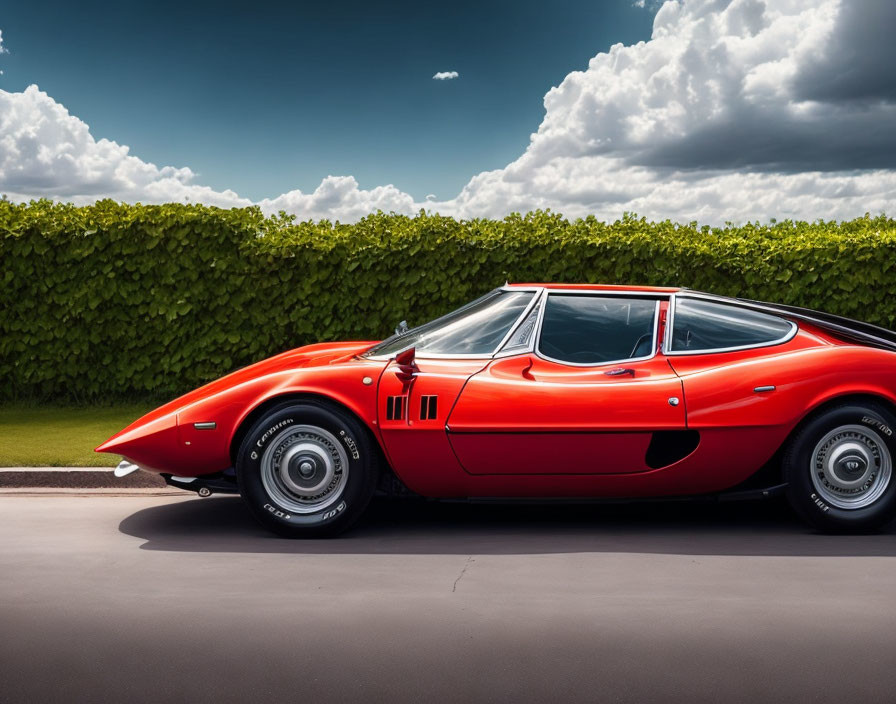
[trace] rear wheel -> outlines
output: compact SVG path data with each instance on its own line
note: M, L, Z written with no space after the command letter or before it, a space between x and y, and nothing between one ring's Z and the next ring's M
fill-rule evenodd
M366 429L352 416L337 407L315 402L303 402L276 408L256 423L245 436L237 457L236 469L240 492L254 516L267 528L285 537L323 537L337 534L347 529L361 516L375 490L378 468L377 456Z
M893 435L896 419L888 410L875 404L857 405L849 404L830 409L812 420L794 436L784 457L784 472L789 485L788 497L795 510L814 527L827 532L867 532L879 529L896 516L896 482L893 477L893 458L896 454L896 442Z

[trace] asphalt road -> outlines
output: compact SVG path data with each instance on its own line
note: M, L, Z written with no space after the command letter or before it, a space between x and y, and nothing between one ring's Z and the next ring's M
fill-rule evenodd
M0 702L158 701L459 702L465 701L702 702L893 702L896 698L896 540L893 535L830 537L809 533L778 504L548 507L377 502L368 520L344 538L300 543L271 537L255 525L237 498L0 496Z

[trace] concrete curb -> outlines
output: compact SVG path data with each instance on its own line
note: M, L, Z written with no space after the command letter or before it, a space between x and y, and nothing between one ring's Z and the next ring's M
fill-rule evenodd
M138 471L121 478L114 477L113 468L101 467L0 467L0 490L15 489L76 489L80 490L107 489L122 491L138 489L168 490L167 486L161 476L148 472Z
M108 497L165 497L196 498L194 493L171 488L167 489L141 488L121 489L99 488L88 488L82 489L70 488L36 487L8 488L0 487L0 498L17 497L95 497L99 496Z

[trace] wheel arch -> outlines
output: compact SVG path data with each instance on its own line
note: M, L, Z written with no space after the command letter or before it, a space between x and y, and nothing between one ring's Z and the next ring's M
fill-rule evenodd
M318 404L335 408L350 415L367 431L374 445L378 449L383 466L388 466L384 452L377 434L358 412L347 405L325 394L306 391L292 391L275 395L264 399L243 416L237 425L230 440L229 449L230 462L235 465L237 454L244 438L255 422L266 414L279 407L289 405L297 402L310 401Z
M816 404L803 415L788 435L788 440L795 433L813 419L830 409L834 407L851 403L870 403L882 406L896 416L896 401L882 394L872 392L858 391L839 394L824 400Z
M871 392L858 391L840 394L825 399L806 411L789 432L785 439L775 452L769 463L773 466L775 475L783 481L783 473L782 458L785 451L795 436L809 423L832 408L853 403L857 404L870 403L882 406L896 417L896 401L884 395Z

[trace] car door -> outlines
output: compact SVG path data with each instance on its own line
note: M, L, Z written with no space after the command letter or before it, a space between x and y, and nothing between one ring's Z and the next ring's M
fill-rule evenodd
M497 359L467 381L448 419L448 437L464 469L471 474L619 474L645 472L654 468L650 455L657 434L682 432L687 427L681 381L660 350L667 301L661 296L638 296L576 291L551 291L547 294L532 349Z
M794 322L775 315L750 309L696 294L676 294L665 352L672 366L681 378L688 400L688 420L691 427L700 430L735 428L746 442L756 442L755 438L747 431L751 428L773 429L785 434L810 404L817 385L817 368L810 362L813 352L821 349L813 338L808 342L797 337L798 327ZM775 436L762 436L765 444L774 447Z
M377 427L392 469L416 492L435 496L445 493L439 478L461 471L445 431L447 418L463 386L471 376L485 367L519 318L532 308L539 292L531 287L514 290L498 289L456 311L383 344L390 359L379 380L377 390Z

